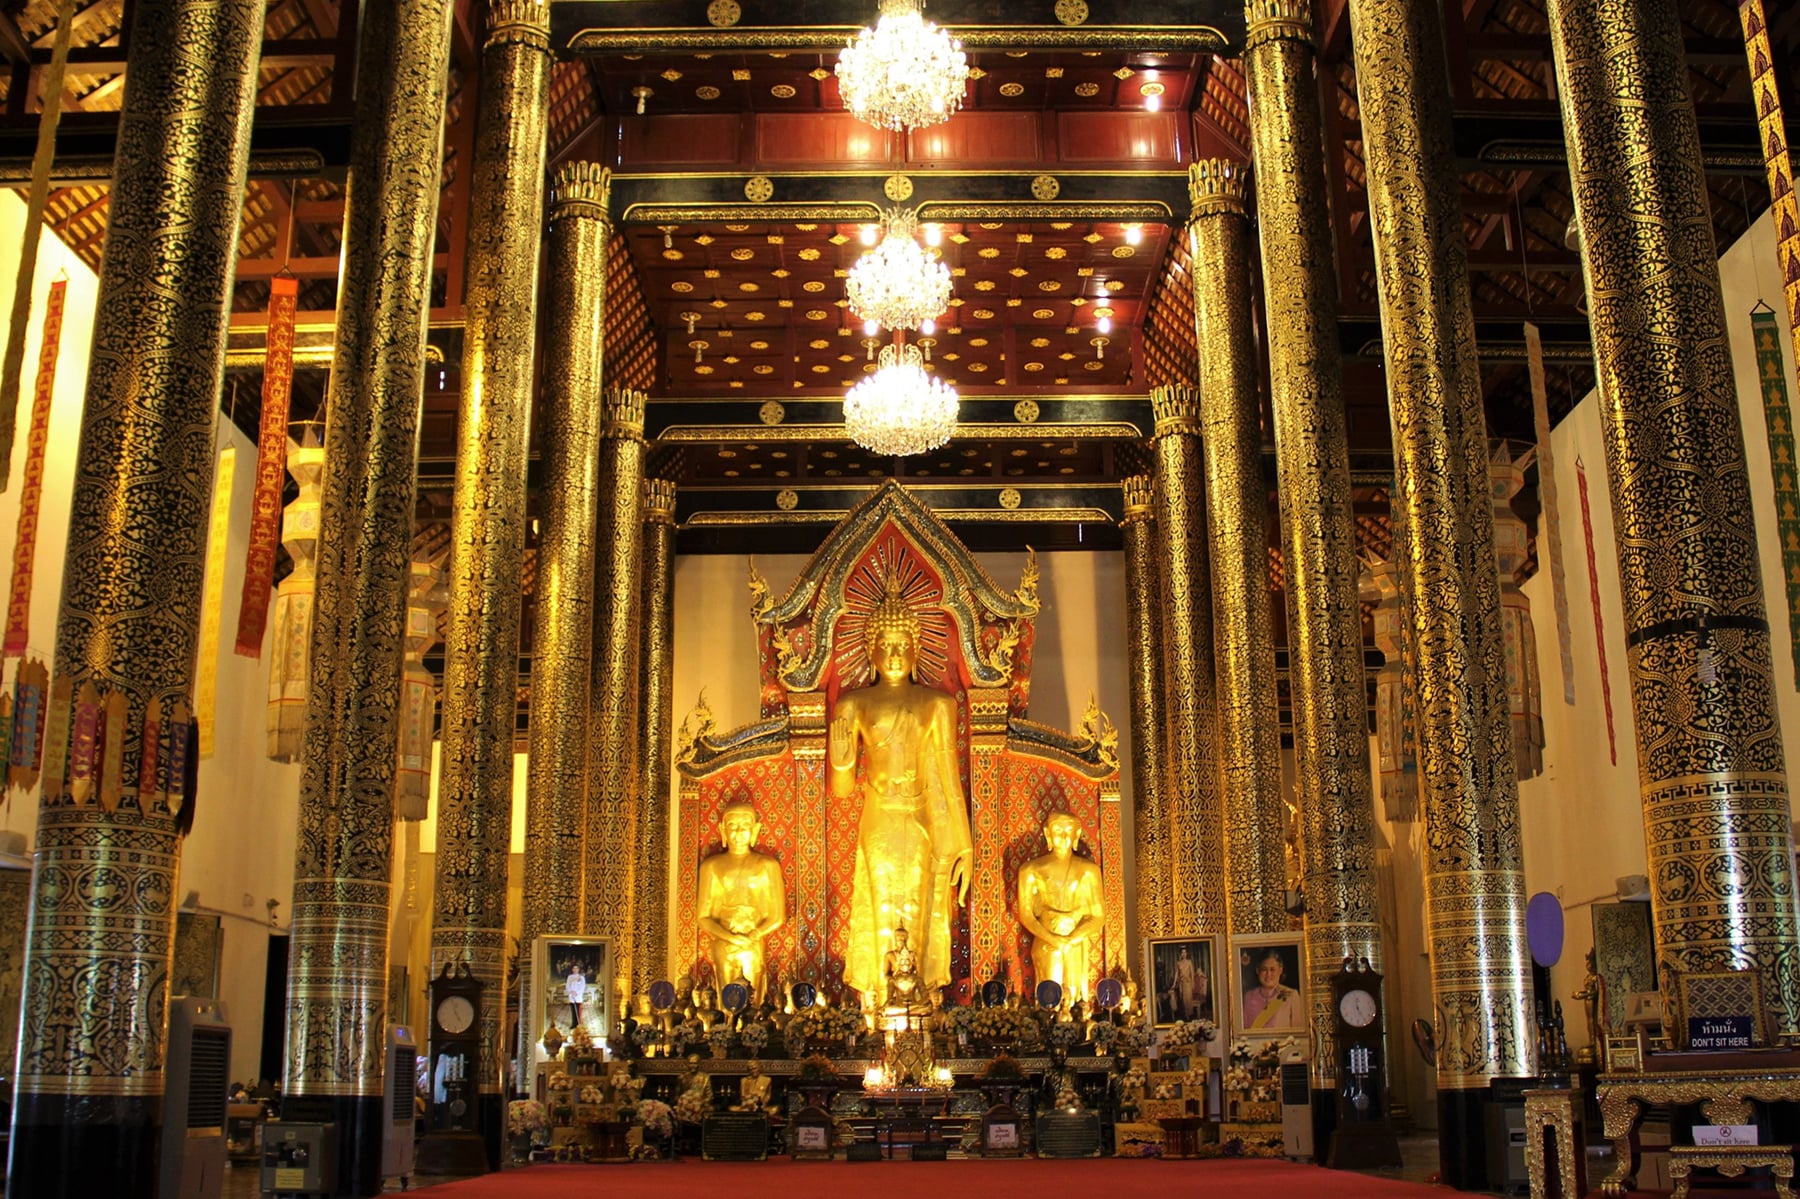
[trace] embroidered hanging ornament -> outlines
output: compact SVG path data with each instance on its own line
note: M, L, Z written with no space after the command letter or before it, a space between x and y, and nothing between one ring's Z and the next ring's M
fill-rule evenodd
M1543 769L1544 734L1534 626L1529 600L1519 588L1519 577L1529 559L1529 531L1512 506L1512 499L1523 489L1526 463L1514 460L1504 440L1490 460L1497 565L1501 590L1502 626L1508 700L1517 775L1520 780L1536 777Z
M236 654L256 659L261 656L276 562L277 534L286 535L281 512L281 498L286 481L283 474L284 459L290 460L288 429L293 369L293 340L298 279L290 275L278 275L271 280L256 471L235 650Z
M423 665L423 656L438 640L438 619L447 604L440 563L415 560L412 565L405 640L405 664L402 678L396 783L396 815L403 820L422 820L428 812L431 759L437 696L433 676Z
M293 570L282 581L276 593L266 721L268 758L284 762L296 762L302 754L308 689L316 577L316 556L319 533L324 450L315 440L316 425L308 424L302 434L308 444L288 443L288 469L300 487L298 496L286 509L282 524L282 542L293 563Z
M49 66L43 78L41 95L50 100L42 104L27 201L27 209L14 291L9 334L0 367L0 492L9 485L26 330L28 326L40 236L49 196L66 70L77 0L61 0L57 6L55 32Z
M9 789L15 788L27 791L37 783L42 762L48 701L48 670L42 661L33 659L20 664L15 680L12 735L12 741L6 784Z
M195 706L200 726L200 751L203 757L212 757L217 674L221 631L223 593L235 468L236 448L228 445L220 454L216 470L210 522L205 581L203 585L199 650L195 683Z
M1376 716L1377 768L1382 806L1387 820L1409 823L1418 817L1418 772L1411 739L1407 736L1408 712L1405 700L1404 641L1405 634L1397 567L1391 559L1367 561L1360 580L1359 599L1373 606L1374 643L1384 656L1384 664L1376 675Z
M46 803L59 802L67 792L66 786L73 712L73 690L70 678L65 674L54 679L50 685L45 726L41 795Z
M1562 549L1560 515L1540 330L1534 323L1526 322L1524 326L1529 383L1532 395L1541 516L1540 524L1545 535L1565 705L1575 705L1575 690L1571 625L1568 594Z
M66 299L67 281L59 279L51 284L47 298L24 473L24 485L21 491L4 645L4 657L22 657L28 649L30 609L37 531L42 500L42 486L62 322Z
M1795 196L1793 167L1768 31L1763 0L1740 0L1739 9L1751 79L1752 102L1755 108L1771 196L1771 212L1778 242L1777 255L1783 285L1795 355L1800 359L1800 205Z

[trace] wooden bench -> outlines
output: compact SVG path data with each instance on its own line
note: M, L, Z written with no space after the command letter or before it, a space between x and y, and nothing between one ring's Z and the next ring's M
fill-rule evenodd
M1689 1194L1691 1172L1695 1169L1710 1169L1727 1178L1737 1179L1748 1169L1766 1167L1770 1169L1778 1199L1795 1199L1793 1146L1789 1145L1768 1145L1764 1146L1671 1146L1669 1150L1669 1170L1673 1186L1670 1199L1685 1199Z

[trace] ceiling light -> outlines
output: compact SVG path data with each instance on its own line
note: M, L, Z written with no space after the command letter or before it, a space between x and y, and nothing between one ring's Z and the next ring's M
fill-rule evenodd
M879 18L873 30L864 27L841 53L835 70L846 107L859 119L881 128L897 131L927 127L944 121L960 107L968 78L967 60L958 42L934 24L924 21L919 0L881 0Z
M1131 224L1126 226L1124 237L1127 243L1135 246L1141 243L1143 237L1141 225L1136 224Z
M1112 322L1109 317L1101 316L1096 323L1096 330L1102 334L1110 334L1112 330Z
M959 401L955 389L926 372L919 347L892 343L880 349L878 369L851 388L844 398L845 429L854 442L876 453L891 456L904 456L932 450L946 443L954 433Z
M860 241L866 246L875 245L878 238L879 230L878 226L873 224L866 224L860 228Z
M942 241L942 226L936 223L929 223L924 226L924 240L927 245L933 247L940 246Z
M922 322L942 314L950 304L952 285L950 269L923 248L914 237L916 218L911 210L893 210L884 221L886 232L878 246L860 257L846 273L846 296L851 310L865 321L893 330L918 328Z

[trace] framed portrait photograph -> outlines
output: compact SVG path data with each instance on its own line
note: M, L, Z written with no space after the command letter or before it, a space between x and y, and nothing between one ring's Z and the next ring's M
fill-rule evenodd
M549 1056L542 1037L553 1025L564 1043L570 1039L578 1022L597 1046L609 1036L614 1018L612 994L613 953L610 938L547 934L538 937L533 947L533 993L525 997L524 1011L531 1022L531 1030L535 1033L533 1055L540 1073Z
M1216 997L1220 992L1216 938L1209 937L1146 938L1144 975L1152 990L1147 1000L1151 1005L1154 1026L1165 1027L1185 1020L1204 1019L1218 1023Z
M1305 1032L1308 1022L1302 965L1301 936L1298 932L1239 937L1232 940L1233 972L1233 999L1232 1022L1236 1036L1286 1035Z

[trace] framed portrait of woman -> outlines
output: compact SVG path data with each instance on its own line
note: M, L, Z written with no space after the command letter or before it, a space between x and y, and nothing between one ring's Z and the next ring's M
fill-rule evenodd
M1301 966L1303 959L1300 933L1284 933L1232 938L1233 1022L1234 1034L1241 1036L1289 1035L1304 1032L1309 1025Z
M1150 1005L1154 1026L1165 1027L1182 1021L1198 1019L1219 1022L1215 1000L1219 990L1217 969L1218 957L1216 939L1211 937L1153 937L1146 940L1144 976L1151 990L1145 1001Z

